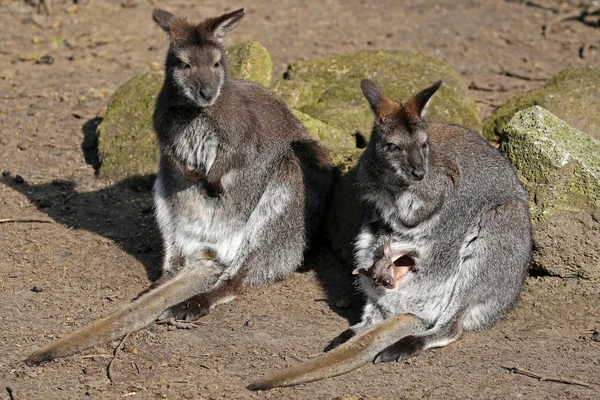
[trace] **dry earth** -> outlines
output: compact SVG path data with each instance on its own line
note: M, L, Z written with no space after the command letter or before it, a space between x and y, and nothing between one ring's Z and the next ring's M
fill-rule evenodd
M488 332L466 334L460 341L401 364L370 365L344 376L294 388L255 394L243 388L255 377L297 362L321 351L330 339L360 317L360 298L354 293L348 267L335 259L324 242L309 256L302 271L271 287L251 289L237 300L214 310L196 330L172 330L157 325L130 336L114 364L112 384L105 371L117 342L38 367L27 367L22 361L30 351L125 304L155 279L161 256L160 242L151 211L151 177L141 177L122 182L98 181L83 152L111 93L124 81L138 73L160 68L168 42L149 19L153 4L148 1L52 1L49 17L20 1L0 0L0 171L6 172L0 183L0 218L41 218L52 222L0 223L0 375L0 399L206 398L357 399L438 399L589 399L600 398L600 283L550 277L529 277L517 308ZM541 85L543 81L568 65L592 65L600 60L600 30L594 20L554 22L558 15L584 2L472 0L380 1L212 1L197 2L176 0L158 4L194 21L244 6L248 15L228 39L228 44L255 38L271 52L278 75L290 61L316 58L368 48L417 50L450 62L470 85L484 117L509 97ZM543 381L509 372L505 367L519 366L541 374L581 380L593 385L588 387ZM46 54L53 58L53 64L37 64L33 61ZM583 224L565 224L562 236ZM350 308L339 309L339 300L350 300ZM17 173L26 183L15 182Z

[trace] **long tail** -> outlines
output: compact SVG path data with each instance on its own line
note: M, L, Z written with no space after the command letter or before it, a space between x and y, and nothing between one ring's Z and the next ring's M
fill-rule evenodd
M213 261L207 261L205 266L182 271L172 279L142 295L123 309L107 317L98 320L89 325L70 334L32 353L25 361L29 365L34 365L54 359L70 355L90 347L110 341L139 330L154 322L164 310L210 288L215 282L217 278L212 267Z
M313 359L259 379L246 387L251 390L265 390L277 387L291 386L337 376L351 371L374 359L377 354L403 337L425 331L425 325L422 320L413 314L406 314L398 315L385 320L353 338L336 348Z

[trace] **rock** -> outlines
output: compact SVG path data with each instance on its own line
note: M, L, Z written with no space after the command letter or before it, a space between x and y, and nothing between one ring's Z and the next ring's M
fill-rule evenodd
M373 124L373 117L360 88L360 81L364 78L373 79L393 100L404 100L413 94L440 79L445 83L433 98L428 110L428 119L462 124L480 132L481 126L477 109L466 86L458 74L447 64L420 54L406 51L361 51L356 53L336 56L331 58L312 61L300 61L291 64L285 74L273 84L274 91L286 104L327 124L340 129L349 134L359 132L367 138L370 134Z
M134 77L119 87L110 98L104 118L98 129L99 133L98 143L99 153L102 164L100 170L100 176L104 178L119 179L139 175L146 175L156 172L158 157L158 150L152 123L152 116L157 95L163 83L163 75L158 73L146 73Z
M345 148L355 148L356 138L352 135L348 134L340 129L328 125L306 114L292 108L292 113L304 126L308 130L312 137L328 148L330 149Z
M134 77L119 87L111 97L103 120L99 127L99 141L98 146L102 164L99 173L101 177L116 180L132 176L150 174L156 172L158 157L158 151L152 124L152 118L156 97L163 83L164 77L162 73L146 73ZM271 78L272 62L266 50L257 42L245 42L227 49L229 74L234 78L251 80L264 85L268 85Z
M501 140L501 149L515 168L518 176L529 194L532 217L533 221L541 221L551 216L557 211L579 211L592 207L600 207L600 142L571 127L548 111L538 106L518 112L504 128Z
M532 265L533 269L549 274L564 277L600 278L600 181L600 142L571 127L548 111L538 106L517 112L504 128L501 139L501 149L514 167L517 175L529 194L530 209L534 226L534 249Z
M259 43L255 41L247 41L230 47L226 50L228 71L231 76L237 79L248 80L258 83L265 87L269 87L271 82L273 62L267 50Z
M503 128L517 111L536 105L545 108L570 125L597 139L600 139L600 85L600 67L590 67L578 69L574 67L569 67L548 80L541 88L532 90L524 95L515 97L500 107L489 117L483 123L483 136L490 140L498 140Z

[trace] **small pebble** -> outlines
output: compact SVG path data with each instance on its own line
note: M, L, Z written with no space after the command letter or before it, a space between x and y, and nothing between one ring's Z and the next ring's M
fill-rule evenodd
M24 178L17 174L14 179L15 183L20 184L26 183L25 182Z
M21 142L17 144L17 147L18 149L23 151L28 149L28 144L24 142Z
M36 293L39 293L43 291L43 288L42 288L38 286L33 286L31 290L32 291Z
M47 55L40 57L36 62L36 64L44 64L49 65L53 64L54 60L54 58L53 57L49 55Z
M244 326L248 327L252 327L255 323L254 319L252 318L251 318L245 322Z

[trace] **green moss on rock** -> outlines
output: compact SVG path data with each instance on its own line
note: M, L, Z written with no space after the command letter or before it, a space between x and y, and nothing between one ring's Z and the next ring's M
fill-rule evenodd
M321 60L296 62L291 64L285 74L274 83L274 91L286 104L330 125L351 133L359 132L365 136L369 137L373 122L372 114L360 88L360 81L365 78L372 79L394 100L401 101L438 80L443 80L445 84L433 98L428 108L427 119L462 124L480 132L481 126L477 109L464 82L450 65L418 53L403 51L361 51L356 53L337 56Z
M259 43L255 41L248 41L229 47L226 52L227 56L228 70L231 77L238 79L252 81L257 83L265 87L269 87L271 82L273 62L267 50Z
M516 170L518 176L529 194L531 211L534 222L546 220L558 211L578 211L591 207L600 207L600 142L571 127L548 111L538 105L516 113L503 130L501 148Z
M304 126L309 132L313 138L317 140L329 149L346 148L351 148L355 147L355 139L354 137L339 129L326 124L308 115L297 110L292 109L291 112Z
M111 96L104 119L99 128L99 151L102 164L100 171L100 176L112 179L121 179L132 176L155 173L158 157L157 143L153 132L152 117L157 94L163 83L163 75L159 73L148 73L136 76L123 84Z
M521 96L516 96L500 107L489 117L483 122L483 136L490 140L498 140L504 127L517 111L536 105L545 108L570 125L588 134L596 139L600 139L600 67L590 67L578 69L574 67L569 67L548 80L541 88L533 90Z

